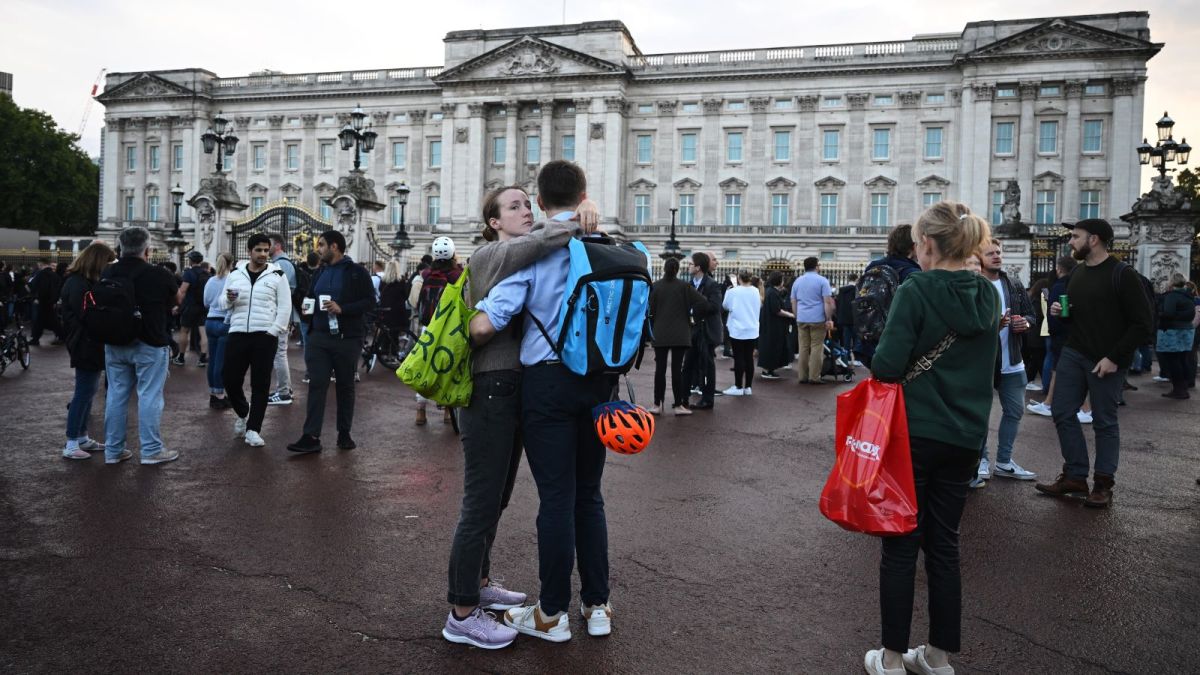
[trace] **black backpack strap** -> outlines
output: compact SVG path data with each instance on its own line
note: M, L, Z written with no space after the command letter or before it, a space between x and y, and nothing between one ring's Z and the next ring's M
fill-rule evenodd
M537 318L528 308L525 308L522 315L527 315L531 318L538 329L551 348L553 353L561 358L561 349L550 336L544 325Z

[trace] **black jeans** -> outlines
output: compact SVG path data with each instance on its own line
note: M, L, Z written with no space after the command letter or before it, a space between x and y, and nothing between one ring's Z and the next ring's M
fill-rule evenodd
M362 337L339 337L322 330L310 330L305 351L305 361L310 380L308 390L308 399L303 434L320 437L323 426L326 398L331 372L337 375L336 389L337 409L336 427L339 434L349 434L353 419L355 400L355 387L354 378L357 362L362 350Z
M731 338L734 363L735 381L735 388L752 387L754 367L754 361L753 357L756 341L755 339L744 340Z
M1189 352L1167 352L1157 351L1160 364L1165 375L1171 382L1173 391L1186 391L1192 379L1187 363Z
M560 363L530 366L523 371L522 394L522 426L528 463L537 486L540 500L537 521L540 589L539 598L543 612L551 615L567 609L570 603L572 570L577 553L582 603L594 606L609 601L609 573L607 526L601 487L606 451L597 436L591 414L595 406L610 399L614 384L611 377L599 375L584 377L574 374Z
M903 653L908 650L914 595L914 580L919 549L925 551L930 629L928 644L950 652L960 651L961 597L961 581L959 567L959 526L968 491L968 484L975 474L979 459L978 449L963 448L928 439L910 438L918 512L916 529L908 535L883 538L880 571L880 599L883 647Z
M654 404L659 405L665 403L666 383L666 372L668 365L668 356L670 361L673 400L672 407L679 407L685 405L688 400L688 381L683 378L683 366L688 347L655 347Z
M490 554L502 512L509 503L521 457L522 445L520 421L521 373L512 369L474 374L470 404L458 412L464 459L463 497L460 516L454 535L449 563L447 601L456 605L478 605L481 579L490 577Z
M63 340L62 329L58 317L58 315L53 303L39 302L34 314L35 314L31 329L30 338L31 341L39 341L45 330L49 330L54 334L56 339Z
M693 346L687 351L684 361L683 370L689 383L701 388L700 399L702 403L712 403L715 395L715 363L713 346L708 342L706 337L702 334L693 337Z
M270 378L277 345L277 338L266 332L234 332L228 334L222 376L227 397L238 417L247 417L247 430L261 432L269 394ZM246 369L250 369L251 397L248 403L243 390Z

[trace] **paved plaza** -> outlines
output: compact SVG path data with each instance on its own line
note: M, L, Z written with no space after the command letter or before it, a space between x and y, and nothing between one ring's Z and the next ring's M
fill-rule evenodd
M415 427L412 394L391 374L377 369L359 385L354 451L335 451L297 457L283 448L299 435L305 393L294 406L269 408L263 432L268 447L251 449L232 437L232 413L209 411L202 368L173 368L167 386L164 440L182 459L159 467L60 459L65 413L73 380L63 348L39 348L30 371L10 370L0 380L0 567L0 673L313 672L386 673L861 673L863 652L878 645L878 541L839 530L817 512L818 494L832 462L834 395L846 385L800 386L790 379L756 382L752 398L718 400L715 412L660 418L654 443L641 457L610 454L605 477L615 629L608 639L589 638L573 603L572 641L556 645L522 635L510 649L492 652L447 643L439 634L446 616L446 564L461 493L461 449L454 432L432 413L429 427ZM1200 599L1200 444L1196 437L1200 400L1177 402L1159 398L1164 388L1141 376L1121 413L1124 444L1114 506L1101 512L1037 496L1031 483L998 480L971 495L963 521L963 651L953 662L959 673L1194 673ZM524 465L496 542L493 569L506 586L537 596L536 490ZM1026 415L1014 455L1022 465L1051 480L1061 464L1051 420ZM922 571L912 641L924 642L926 625ZM641 401L651 397L648 371L632 376ZM731 384L730 361L718 361L718 389ZM95 405L91 432L101 435L103 392ZM301 351L293 346L292 363L298 383ZM326 431L333 431L332 394ZM993 405L993 439L1000 407Z

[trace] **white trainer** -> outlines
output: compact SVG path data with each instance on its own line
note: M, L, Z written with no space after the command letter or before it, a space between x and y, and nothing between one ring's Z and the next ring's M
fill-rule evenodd
M1048 417L1052 416L1052 412L1049 406L1041 402L1032 402L1027 405L1027 410L1035 414Z
M1077 413L1077 418L1080 424L1093 424L1093 418L1092 413L1087 411L1079 410Z
M978 469L977 475L982 480L988 480L991 476L991 470L988 458L985 457L981 459Z
M730 396L740 396L744 395L744 390L735 386L732 386L721 392L723 395Z
M997 463L994 468L993 475L999 477L1013 478L1019 480L1033 480L1037 478L1037 474L1031 471L1024 469L1014 462L1010 461L1008 464Z
M610 635L611 631L612 608L610 603L606 603L602 605L592 606L581 606L581 613L587 623L587 630L589 635L598 637Z
M750 387L746 387L742 390L744 396L748 396L752 395L752 388Z
M934 667L930 666L925 656L926 645L923 645L916 648L910 649L901 657L908 671L922 675L954 675L954 670L952 666L948 666Z
M540 604L511 609L506 611L503 619L505 624L521 633L540 638L552 642L564 642L570 640L571 636L568 616L567 612L559 612L556 617L545 617L541 611Z
M244 441L248 446L255 447L262 447L265 445L265 441L258 432L251 430L246 430L244 437Z
M247 418L243 417L235 417L234 430L235 436L240 437L244 436L247 431Z
M1035 382L1028 382L1025 388L1028 391L1039 391L1042 389L1042 385Z

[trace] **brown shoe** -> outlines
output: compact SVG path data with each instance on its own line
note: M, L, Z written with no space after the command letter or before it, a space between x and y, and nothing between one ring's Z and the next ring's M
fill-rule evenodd
M1050 484L1039 483L1035 486L1038 491L1044 494L1056 497L1082 500L1088 498L1088 487L1086 479L1077 479L1069 478L1064 474L1060 474L1055 482Z
M418 408L416 415L415 424L418 426L423 426L427 424L427 420L426 411L422 408Z
M1115 483L1114 477L1110 475L1094 474L1093 487L1091 492L1084 503L1085 506L1096 508L1102 508L1107 507L1111 504L1112 498L1112 494Z
M452 412L450 407L444 408L443 423L446 424L452 424Z

